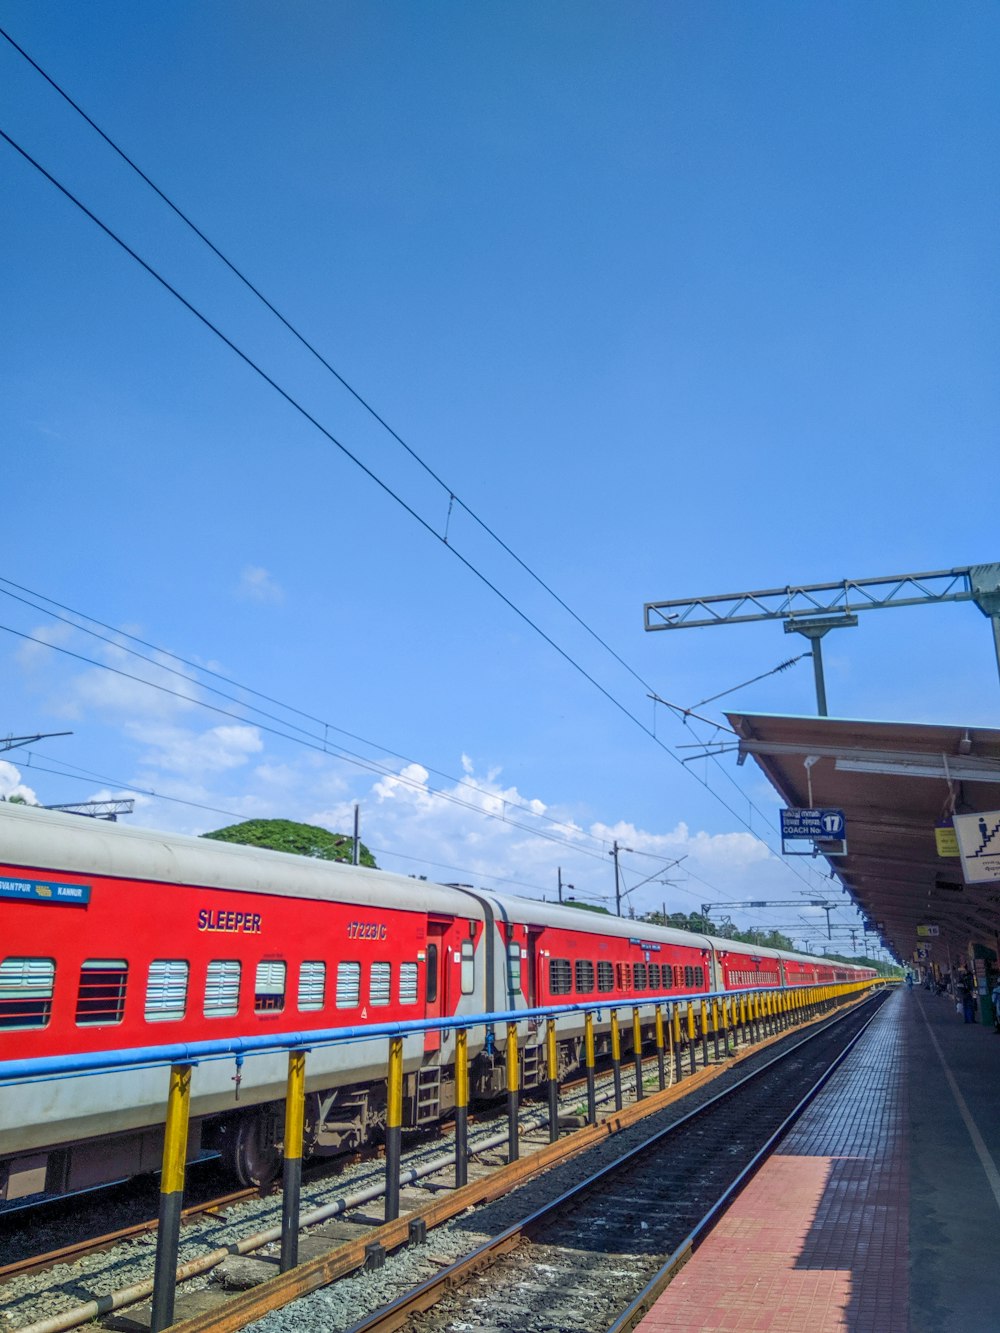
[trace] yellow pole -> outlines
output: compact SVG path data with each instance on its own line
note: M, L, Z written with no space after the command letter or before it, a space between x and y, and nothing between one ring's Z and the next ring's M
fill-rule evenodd
M621 1043L617 1009L612 1008L610 1012L612 1060L614 1087L615 1108L620 1111L623 1104L622 1095L620 1061L621 1057Z
M666 1088L665 1048L666 1044L662 1006L658 1003L655 1007L655 1035L657 1054L659 1087L661 1091Z
M636 1091L636 1100L641 1100L644 1096L642 1080L642 1040L640 1019L638 1006L633 1006L632 1014L633 1058L634 1056Z
M151 1333L160 1333L174 1322L173 1317L188 1131L192 1067L188 1065L172 1065L170 1070L161 1177L159 1215L151 1316Z
M387 1083L386 1164L385 1222L395 1220L399 1215L399 1180L401 1160L401 1138L403 1087L403 1041L401 1037L390 1038Z
M557 1142L559 1135L558 1100L559 1093L558 1070L558 1051L556 1035L556 1021L554 1017L548 1017L546 1024L546 1038L549 1112L549 1132L550 1142Z
M507 1022L506 1056L507 1094L508 1106L508 1159L511 1163L519 1158L518 1129L519 1073L517 1030L517 1022Z
M585 1015L585 1062L587 1082L588 1108L588 1122L592 1125L596 1123L595 1050L594 1021L593 1012L588 1010Z
M282 1226L280 1271L285 1272L296 1266L298 1259L298 1242L302 1160L303 1150L306 1055L304 1051L289 1051L288 1058L285 1115L282 1210Z
M468 1183L468 1113L469 1091L468 1052L468 1035L466 1029L457 1029L455 1036L456 1045L455 1054L455 1093L456 1097L455 1120L455 1179L456 1187L461 1187Z

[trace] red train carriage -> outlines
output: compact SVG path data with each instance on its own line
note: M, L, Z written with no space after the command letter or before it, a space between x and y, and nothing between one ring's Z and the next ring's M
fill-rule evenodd
M0 803L0 1061L148 1047L164 1044L532 1008L581 1000L636 1005L648 1025L654 997L684 998L738 987L818 984L836 979L828 962L651 927L563 907L206 840L170 836ZM163 1070L146 1068L7 1087L0 1099L0 1199L75 1189L157 1167L162 1147ZM192 1084L192 1157L204 1147L218 1148L243 1181L260 1180L276 1168L285 1073L283 1054L199 1064ZM362 1141L385 1122L384 1052L378 1042L316 1048L308 1064L307 1150L337 1153ZM408 1036L404 1041L406 1125L422 1124L450 1111L454 1100L454 1035L438 1032ZM473 1096L503 1092L506 1074L481 1024L469 1033ZM521 1023L525 1087L541 1079L539 1024ZM558 1025L564 1067L578 1059L583 1019L569 1014ZM838 964L842 979L861 974Z

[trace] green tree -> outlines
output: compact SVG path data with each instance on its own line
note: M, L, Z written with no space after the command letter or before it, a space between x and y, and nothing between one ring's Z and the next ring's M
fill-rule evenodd
M332 833L320 827L283 819L254 819L203 834L204 838L265 848L330 861L351 862L353 853L353 838L348 835ZM359 845L359 863L369 868L378 868L373 855L363 842Z
M608 909L600 905L585 902L571 898L567 898L563 900L562 905L600 914L611 915Z

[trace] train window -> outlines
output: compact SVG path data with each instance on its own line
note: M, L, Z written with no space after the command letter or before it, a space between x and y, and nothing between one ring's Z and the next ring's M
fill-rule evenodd
M684 965L684 979L683 984L687 987L693 987L694 983L694 971L693 967L689 965Z
M593 962L586 960L576 960L575 965L575 987L578 994L588 994L594 992L595 978L595 970Z
M438 992L438 946L434 943L428 943L426 951L426 1004L436 1003Z
M614 988L614 973L612 964L607 961L599 961L597 965L597 981L598 991L603 992L611 992Z
M475 990L475 966L474 947L472 941L467 939L462 941L461 948L461 994L466 995L473 994Z
M103 960L95 959L86 961L82 964L76 1011L76 1025L100 1025L121 1023L123 1017L129 964L124 960Z
M705 984L705 974L703 966L699 966L694 969L694 984L699 988L704 988Z
M165 1021L177 1021L185 1017L189 972L189 963L185 960L175 960L160 959L151 961L148 969L144 1019L148 1022Z
M286 965L284 961L276 960L262 960L257 964L255 980L255 996L254 1009L257 1014L280 1012L284 1009L286 985Z
M404 962L399 965L399 1004L416 1004L418 997L418 968L416 963Z
M637 963L633 965L633 977L635 989L640 990L648 989L648 971L646 963Z
M360 986L361 968L358 962L340 962L337 967L336 998L335 1002L338 1009L356 1007L360 1004Z
M522 988L521 967L521 955L519 943L511 942L507 947L509 984L510 992L514 995L520 994Z
M0 1029L44 1028L49 1022L54 985L55 961L47 958L9 957L0 962Z
M568 959L549 959L549 981L550 993L554 995L570 994L572 987L572 969Z
M390 1003L391 993L391 962L373 962L370 968L370 1001L373 1006L385 1006Z
M211 960L207 968L204 1007L204 1016L209 1017L233 1016L238 1012L241 976L241 963L237 960Z
M326 962L319 960L305 961L300 964L297 1004L298 1010L303 1012L321 1010L325 1004Z
M651 963L649 966L649 985L652 990L657 991L661 990L661 968L659 964Z

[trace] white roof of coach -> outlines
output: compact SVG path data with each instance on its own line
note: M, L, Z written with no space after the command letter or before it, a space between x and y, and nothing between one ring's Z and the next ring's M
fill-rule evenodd
M0 861L16 866L63 872L83 876L104 876L184 884L249 893L343 901L365 907L378 907L439 912L483 920L483 910L473 898L448 887L368 868L185 835L164 833L6 802L0 803Z
M656 943L689 946L694 942L700 947L712 946L717 952L738 953L755 958L775 958L833 965L833 960L677 929L591 911L568 905L498 894L485 890L475 890L517 923L542 926L550 925L587 933L612 935ZM855 965L838 963L841 968Z

